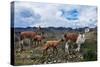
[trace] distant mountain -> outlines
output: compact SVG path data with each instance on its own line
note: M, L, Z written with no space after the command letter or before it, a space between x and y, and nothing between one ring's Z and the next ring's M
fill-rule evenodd
M79 28L73 29L69 27L68 28L62 27L44 27L46 28L41 28L42 31L49 32L56 32L54 31L58 32L62 32L60 31L64 32L67 31L65 32L72 31L77 31L81 32L85 30L83 29L89 28L91 30L97 30L97 27L93 28L86 27L82 28ZM25 28L13 28L15 29L15 33L16 32L29 31L35 31L39 28L37 27L29 27Z

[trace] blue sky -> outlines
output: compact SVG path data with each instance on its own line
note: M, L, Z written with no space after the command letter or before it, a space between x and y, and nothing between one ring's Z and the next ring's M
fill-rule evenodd
M15 8L14 11L14 27L35 27L33 26L38 27L38 26L45 27L51 27L49 26L58 27L69 27L73 28L86 27L95 27L97 24L97 7L95 6L91 6L79 5L75 5L59 4L53 4L41 3L25 2L17 2L16 0L14 7Z

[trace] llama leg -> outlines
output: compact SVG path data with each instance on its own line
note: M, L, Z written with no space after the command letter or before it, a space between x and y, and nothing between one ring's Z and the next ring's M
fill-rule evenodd
M41 46L41 41L39 41L39 45Z
M54 49L56 56L58 53L57 47L56 46Z
M40 45L40 41L38 41L38 45Z
M39 45L39 41L37 41L37 47Z
M37 41L35 41L36 47L37 45Z
M53 56L55 52L55 48L53 46Z
M23 41L19 41L21 42L19 43L21 48L21 51L23 51Z
M80 44L76 44L79 46L76 48L76 52L77 50L79 53L80 49Z
M37 40L36 42L36 47L37 47L39 43L38 42Z
M47 50L43 50L43 55L44 57L47 53Z
M69 47L68 42L66 42L65 47L65 53L66 51L69 55L69 49L68 51Z

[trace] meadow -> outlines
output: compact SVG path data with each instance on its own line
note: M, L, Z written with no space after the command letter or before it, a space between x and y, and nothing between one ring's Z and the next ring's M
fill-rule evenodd
M43 34L45 37L45 39L43 39L42 43L38 44L38 42L36 46L36 42L35 44L34 40L29 39L29 40L31 43L30 47L29 44L24 44L22 45L24 50L22 51L20 51L20 47L21 48L19 43L20 39L20 32L22 32L17 30L17 32L14 33L15 38L14 45L15 46L14 49L15 55L14 53L15 61L15 65L21 65L25 64L23 65L38 64L47 64L62 63L73 62L77 62L92 61L96 61L97 59L97 32L96 30L92 30L86 33L85 36L86 34L86 39L84 44L81 44L81 48L80 52L78 52L72 51L74 50L70 48L71 52L70 50L70 54L68 54L64 51L65 47L65 43L66 43L65 41L63 42L59 45L57 47L58 52L54 51L54 52L53 54L53 49L51 48L47 50L47 54L43 55L43 50L42 48L44 44L45 46L46 41L51 40L57 40L63 38L63 36L65 33L72 32L77 32L79 33L80 31L71 30L67 31L69 30L66 31L66 30L56 29L57 30L50 28L52 29L46 30L48 29L44 30L44 34ZM38 34L41 34L41 31L38 31ZM14 30L16 31L16 29ZM24 29L23 31L25 31Z

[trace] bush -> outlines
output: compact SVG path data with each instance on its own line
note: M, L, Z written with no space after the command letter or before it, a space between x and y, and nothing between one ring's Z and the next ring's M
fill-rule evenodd
M97 53L91 50L88 50L84 55L84 60L87 61L96 61L97 59Z

